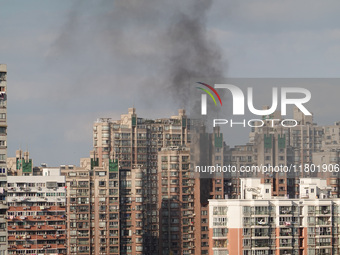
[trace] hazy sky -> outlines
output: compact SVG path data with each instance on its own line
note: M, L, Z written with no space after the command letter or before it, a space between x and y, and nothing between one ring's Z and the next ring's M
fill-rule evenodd
M339 77L340 43L340 1L290 1L254 0L234 1L219 0L198 9L193 0L183 1L137 0L111 1L77 1L61 0L1 1L0 16L1 31L0 52L0 62L8 65L8 156L14 156L17 148L29 149L35 165L45 162L52 166L63 164L79 164L79 158L88 156L92 146L92 124L98 117L109 117L116 119L130 107L134 105L139 116L151 118L171 115L177 112L178 102L174 102L165 87L158 84L167 84L169 62L177 48L181 52L180 46L174 42L168 32L179 12L199 20L203 28L203 35L217 49L219 66L225 77L275 77L279 78L294 77L312 78ZM317 98L312 105L316 120L324 124L331 124L340 118L337 110L340 106L337 99L340 88L334 81L326 86L313 84ZM190 33L181 35L181 39L190 37ZM205 1L195 1L203 5Z

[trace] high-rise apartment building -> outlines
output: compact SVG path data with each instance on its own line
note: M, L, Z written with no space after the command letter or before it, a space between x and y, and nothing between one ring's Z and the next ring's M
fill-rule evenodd
M195 199L194 187L195 185L193 178L191 178L189 166L190 162L190 149L186 147L180 148L166 147L161 149L158 155L158 165L161 168L158 172L158 178L160 181L158 188L159 227L159 234L160 244L159 249L165 254L191 254L195 246L194 242L195 238L194 234L195 226L195 216L194 212L195 204L199 204Z
M332 187L331 192L332 197L339 197L340 191L340 180L339 171L336 170L340 164L340 121L334 123L334 125L326 126L323 127L323 136L321 150L313 153L312 158L314 166L320 166L320 171L316 170L318 177L323 178L327 178L329 187Z
M242 166L294 166L299 171L291 171L286 173L282 171L277 173L270 172L266 173L259 172L241 173L237 172L225 176L225 184L230 187L225 194L230 198L240 198L240 187L239 178L250 177L262 177L264 182L272 184L272 192L274 196L284 196L288 195L291 199L299 196L299 178L317 176L316 172L300 170L300 166L309 165L313 163L313 154L322 150L322 142L324 138L324 127L315 125L312 116L305 116L298 108L294 108L294 114L293 118L298 124L293 127L283 127L280 123L283 119L280 112L276 112L271 116L266 116L263 120L265 124L261 127L253 127L249 135L249 142L245 145L239 145L227 151L225 155L225 164L231 164L237 166L238 170ZM334 140L337 137L332 136Z
M94 125L94 150L92 158L92 162L99 167L103 165L118 164L117 170L117 174L110 179L107 188L112 190L113 196L119 196L119 199L111 200L111 204L119 206L119 212L113 221L119 221L119 235L116 246L111 246L120 254L159 254L159 213L161 201L159 201L158 190L161 186L158 171L158 154L162 148L169 147L178 148L187 146L190 141L190 136L188 130L189 122L183 110L179 110L179 115L166 119L149 120L137 117L136 113L134 108L130 108L128 114L122 115L120 120L114 121L107 119L99 119ZM116 188L113 184L118 181Z
M7 230L6 215L7 207L6 201L7 179L6 177L7 173L6 169L7 147L7 66L4 64L0 64L0 255L7 254Z
M67 198L66 202L67 208L66 207L67 215L67 254L92 254L93 247L91 245L91 238L93 238L92 230L94 227L94 213L92 208L90 188L90 170L85 168L80 168L72 166L61 166L62 175L64 175L66 179L66 194Z
M137 117L134 107L130 108L128 114L121 115L121 119L115 121L105 118L100 119L94 123L93 136L94 149L91 153L90 158L81 160L81 167L90 169L90 205L97 199L101 199L106 213L95 213L90 220L103 219L106 223L92 223L95 229L98 224L104 225L103 232L97 231L93 236L91 245L95 249L100 246L94 244L99 240L103 241L102 249L96 252L115 254L208 254L208 198L223 198L223 177L200 179L190 175L190 150L191 136L190 127L191 123L185 114L185 110L179 110L179 115L168 118L151 120ZM212 134L202 134L197 140L209 148L209 155L196 155L205 157L205 162L223 164L223 138L218 129ZM74 178L76 183L81 181Z
M42 168L41 175L27 175L7 176L7 182L8 192L7 197L8 209L7 213L8 225L8 254L66 254L66 208L65 177L60 175L60 168ZM17 164L20 165L21 159L17 159Z

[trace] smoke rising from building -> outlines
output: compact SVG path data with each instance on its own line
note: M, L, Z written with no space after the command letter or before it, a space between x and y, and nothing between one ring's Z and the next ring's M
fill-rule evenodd
M127 1L101 1L99 6L87 1L75 4L53 45L47 59L51 64L59 61L55 59L70 60L71 69L75 69L73 79L75 79L73 88L64 87L63 93L69 90L76 91L80 90L85 92L94 88L107 93L112 93L114 99L119 91L119 98L128 98L127 104L134 103L138 106L143 105L154 107L171 99L173 108L187 108L192 114L200 109L198 105L199 96L196 102L191 102L189 97L198 80L212 85L216 81L222 81L224 69L222 54L220 49L214 40L207 26L207 14L214 1L174 1L170 3L164 0L160 1L129 0ZM101 74L101 83L93 75L93 71ZM94 7L96 11L89 12ZM136 93L131 96L132 90ZM213 103L208 100L208 104Z

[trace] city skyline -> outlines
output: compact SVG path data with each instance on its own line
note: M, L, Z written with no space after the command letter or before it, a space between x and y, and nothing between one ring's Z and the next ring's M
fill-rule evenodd
M236 250L249 254L270 255L269 250L281 255L290 251L295 255L313 252L338 254L340 187L339 176L340 154L340 122L330 126L319 126L312 123L312 116L304 115L298 108L294 108L294 117L301 126L285 128L277 124L274 129L270 125L251 129L249 143L231 148L226 145L218 127L208 134L202 125L198 134L192 131L192 123L184 110L179 110L177 115L156 119L140 118L135 108L130 108L115 120L104 118L97 120L93 125L93 147L88 157L80 159L80 167L72 165L62 165L58 167L33 167L29 153L18 150L15 157L7 157L7 182L3 189L7 194L6 200L1 203L1 207L8 207L7 214L7 229L9 254L25 253L54 253L57 249L59 254L200 254L234 254ZM327 173L307 171L270 173L260 171L256 175L239 172L233 172L222 175L216 173L207 178L198 178L191 167L198 164L223 165L232 164L239 169L243 166L276 165L336 165L338 172L331 171ZM280 118L280 113L276 111L271 118ZM290 242L296 237L300 242ZM198 144L208 149L203 151ZM317 237L310 237L314 232Z
M340 56L340 2L336 0L322 2L315 0L282 1L262 0L255 1L211 0L136 0L10 1L0 0L0 22L1 26L0 57L0 255L26 254L81 255L306 255L336 255L340 253L340 109L339 91L340 77L338 69Z

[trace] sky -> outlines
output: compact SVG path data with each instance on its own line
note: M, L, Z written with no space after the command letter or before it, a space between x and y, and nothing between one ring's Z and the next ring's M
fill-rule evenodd
M117 119L131 107L136 107L138 116L149 118L166 117L176 114L179 107L183 107L183 101L176 100L184 93L186 84L176 84L173 74L178 61L186 67L192 62L196 63L192 69L204 70L207 66L197 64L209 57L208 64L219 77L325 78L339 78L340 42L340 2L308 0L286 1L258 0L230 1L226 0L206 1L199 0L175 1L158 0L90 1L62 0L6 1L0 0L0 21L1 27L0 62L8 65L8 157L14 156L17 149L29 150L35 165L46 162L50 167L62 164L78 164L81 157L88 157L92 146L92 124L97 118L106 117ZM315 115L315 120L321 124L330 124L340 119L338 112L340 105L337 99L340 91L337 80L320 81L315 79L311 86L313 101L310 106ZM183 30L179 29L187 17L201 27L191 34L190 26ZM232 144L236 142L231 135L225 139ZM193 53L186 58L186 52L192 49ZM202 44L197 44L197 40L203 40Z

